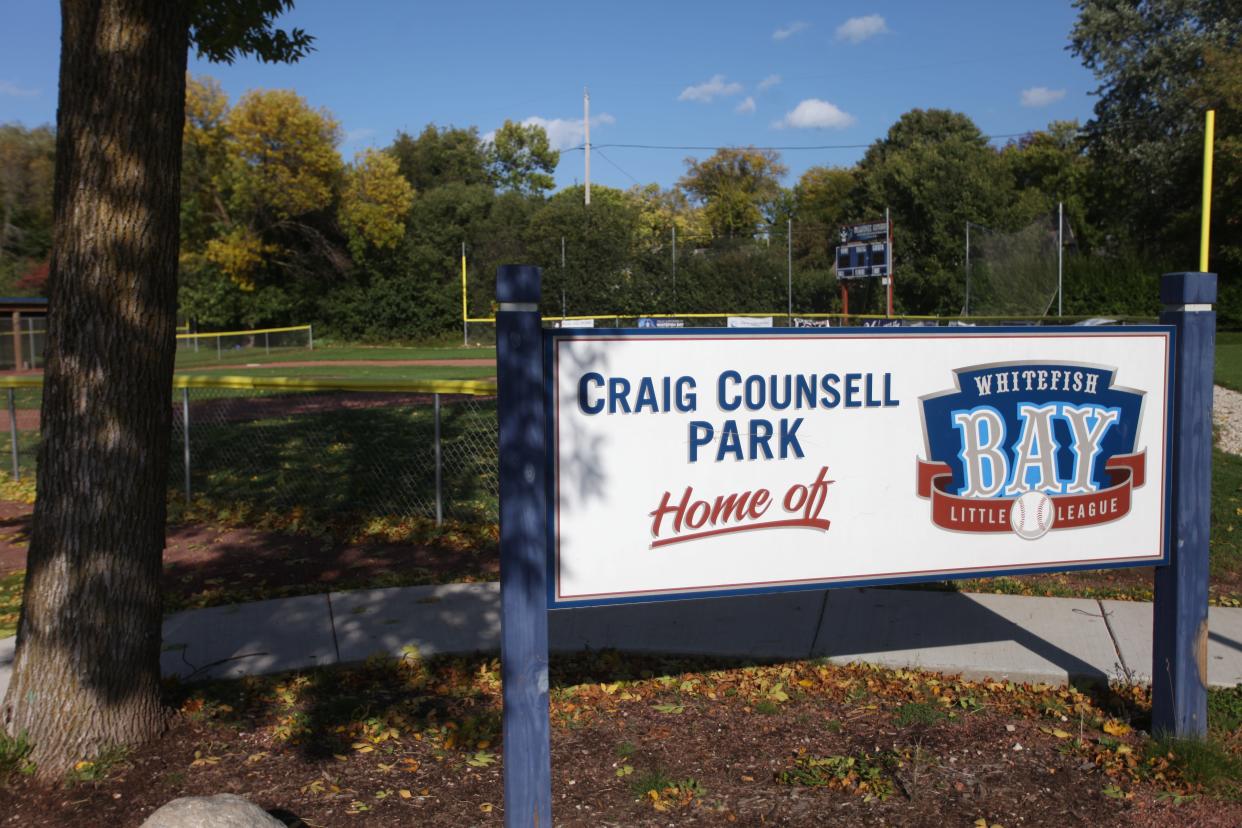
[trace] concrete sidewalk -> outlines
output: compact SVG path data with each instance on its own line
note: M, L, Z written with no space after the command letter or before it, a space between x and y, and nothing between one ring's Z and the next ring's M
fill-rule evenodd
M976 677L1051 682L1120 679L1149 683L1151 667L1152 605L1147 603L886 589L839 589L750 597L686 601L554 611L550 616L550 648L555 651L613 648L633 652L706 655L766 659L825 657L840 663L863 661L890 667L915 667ZM261 674L360 661L375 653L398 655L411 646L423 655L499 650L500 593L496 582L340 592L189 611L165 619L162 670L191 680ZM1242 609L1210 609L1209 682L1216 687L1242 683ZM0 640L0 695L8 685L14 639Z

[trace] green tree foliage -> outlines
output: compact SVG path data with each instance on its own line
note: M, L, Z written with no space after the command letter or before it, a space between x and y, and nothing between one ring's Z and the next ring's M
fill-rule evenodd
M773 220L781 195L780 180L788 171L775 151L750 148L721 148L705 160L686 159L687 169L679 184L693 199L702 204L712 233L722 237L750 236L759 230L759 224Z
M16 125L0 125L0 290L22 292L19 284L24 277L41 269L50 252L52 233L52 194L55 136L49 127L29 129Z
M1059 204L1063 205L1064 219L1080 252L1093 252L1104 240L1088 216L1092 198L1091 166L1078 123L1070 121L1058 121L1050 124L1046 129L1028 134L1004 147L1001 156L1013 178L1018 197L1013 210L1015 221L1027 221L1038 215L1052 215Z
M794 236L794 254L800 265L825 271L832 266L839 228L856 218L852 200L854 191L858 185L858 174L854 168L826 167L810 167L803 173L793 191L794 218L800 229Z
M1197 90L1197 98L1202 108L1213 108L1217 111L1214 168L1212 245L1212 266L1229 273L1235 281L1242 272L1242 220L1237 206L1242 203L1242 51L1226 52L1211 48L1205 55L1205 68Z
M583 186L567 187L553 196L532 215L527 232L529 250L546 272L545 307L547 312L560 315L560 288L564 285L576 304L569 312L589 312L580 304L586 296L594 307L610 301L622 313L633 307L650 308L653 304L643 305L638 293L650 298L651 286L635 279L634 261L640 214L633 200L624 191L594 184L591 205L586 207ZM567 252L565 271L560 268L562 238Z
M232 64L238 57L253 56L267 63L293 63L308 55L313 49L314 38L299 28L284 30L275 27L275 21L283 13L293 9L295 0L193 0L188 4L190 15L189 38L200 56L214 62Z
M1094 117L1085 127L1097 185L1095 222L1107 226L1115 238L1128 240L1146 250L1174 247L1189 267L1196 257L1201 152L1206 89L1219 87L1208 78L1208 54L1235 55L1242 46L1242 3L1237 0L1146 0L1142 3L1119 0L1076 0L1079 17L1071 34L1071 49L1100 82ZM1237 71L1237 61L1216 64L1226 76ZM1220 96L1216 103L1228 108L1228 96ZM1236 110L1225 112L1226 119L1236 118Z
M399 171L417 192L425 192L442 185L453 183L472 185L484 185L492 183L486 147L480 139L476 128L438 127L431 123L415 138L401 130L387 150L398 160Z
M493 137L488 149L488 157L493 180L501 190L529 196L540 196L554 186L553 174L559 161L559 152L551 148L546 132L543 127L535 124L527 125L506 120Z
M1014 199L1012 176L997 152L967 116L947 110L915 110L905 113L888 131L887 136L869 147L858 167L859 185L855 201L862 218L880 217L888 206L893 219L896 256L896 292L903 309L917 309L923 313L956 313L961 309L964 292L962 237L966 220L999 228L1009 225L1014 217L1011 207Z

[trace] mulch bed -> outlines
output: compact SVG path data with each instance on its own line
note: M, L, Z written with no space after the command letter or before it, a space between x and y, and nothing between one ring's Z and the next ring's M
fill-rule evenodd
M737 825L1235 826L1242 823L1242 809L1232 789L1211 793L1183 778L1176 756L1151 751L1149 739L1129 723L1145 709L1140 690L1087 695L1065 688L962 681L918 672L799 663L756 665L626 658L607 653L553 660L552 718L553 806L556 826ZM175 797L230 792L245 796L292 825L499 825L503 820L498 663L492 658L417 660L169 690L176 712L166 736L103 767L84 764L70 781L45 786L17 776L0 789L0 825L139 825L153 809Z

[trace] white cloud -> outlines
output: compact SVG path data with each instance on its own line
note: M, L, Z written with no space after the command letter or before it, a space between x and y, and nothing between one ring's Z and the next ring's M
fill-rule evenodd
M12 82L5 80L0 80L0 96L21 97L31 97L39 95L39 90L35 89L24 88Z
M1050 105L1064 98L1067 91L1063 89L1055 90L1040 86L1022 90L1021 95L1021 106L1026 107L1042 107Z
M743 91L743 87L740 83L732 82L726 82L724 74L716 74L709 81L685 88L678 97L678 101L699 101L705 103L711 102L715 97L726 97L738 94Z
M843 129L855 124L856 118L829 102L814 98L810 98L802 101L781 120L773 123L773 127L778 129L785 128L805 129L809 128L828 129Z
M890 32L882 15L873 15L851 18L836 28L835 35L837 40L843 40L853 43L859 43L876 36Z
M548 136L549 142L553 149L563 150L583 145L585 138L584 119L563 119L559 118L549 119L538 116L529 116L520 123L525 126L537 125L543 128ZM601 113L590 118L592 127L615 124L615 117L607 113ZM494 140L495 129L482 136L482 142L489 143Z
M780 41L788 38L809 28L810 24L803 21L797 21L786 27L779 28L773 32L772 37L775 40Z
M771 74L758 83L757 87L758 91L763 92L781 83L782 79L779 74Z
M756 109L754 97L748 96L735 109L736 113L749 114L754 113Z

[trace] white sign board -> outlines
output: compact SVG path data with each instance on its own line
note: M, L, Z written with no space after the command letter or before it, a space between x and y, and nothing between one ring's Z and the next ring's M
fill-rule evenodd
M549 332L545 378L549 400L549 602L557 606L771 591L829 585L912 581L991 574L1164 563L1166 554L1168 422L1172 334L1169 328L1149 326L1107 329L999 329L828 331Z

